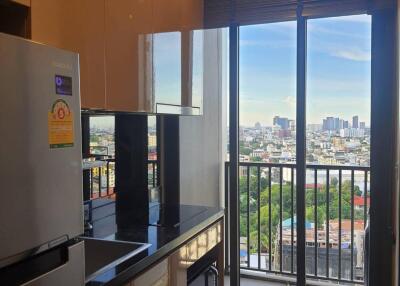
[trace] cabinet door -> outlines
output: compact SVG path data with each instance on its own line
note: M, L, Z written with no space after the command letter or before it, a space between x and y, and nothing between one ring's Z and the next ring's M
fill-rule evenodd
M28 7L32 4L31 3L30 4L31 0L13 0L10 2L14 2Z
M80 76L81 100L83 108L105 109L105 87L104 42L104 0L71 0L67 1L61 0L31 0L31 34L32 40L67 50L73 51L79 53L80 57Z
M201 29L203 26L204 4L204 0L154 0L154 10L153 14L154 18L154 30L156 33L167 32L179 31L191 29Z
M107 70L106 77L107 109L118 111L151 112L152 98L151 84L152 82L151 62L152 58L151 44L152 20L152 1L146 0L121 0L116 3L115 0L106 0L106 24L105 28L106 46L106 66Z
M157 33L167 32L180 31L182 22L181 20L182 16L181 11L181 0L167 0L169 1L161 0L154 0L153 16L154 14L154 32Z
M177 250L169 256L169 285L180 286L186 286L187 284L187 248L186 246L182 246L179 250Z
M105 23L104 15L105 11L105 4L104 0L81 0L79 7L83 14L83 24L80 28L83 34L82 47L80 55L81 85L81 89L82 95L81 99L83 108L100 109L106 109L105 69L105 39L104 35Z
M148 270L134 279L131 283L131 286L171 286L173 285L169 283L169 263L168 258L164 259L164 260L152 267ZM173 286L177 286L179 285L175 285Z
M203 59L202 32L193 30L202 28L203 16L203 0L176 0L170 1L154 0L154 22L153 61L154 87L153 89L157 113L201 114L202 97L203 89L202 70ZM184 107L199 107L195 109L187 108Z
M174 107L178 107L183 104L181 99L182 77L182 72L181 59L182 55L181 46L181 32L164 32L162 33L155 33L153 37L153 73L154 75L153 86L155 102L156 106L155 107L156 112L160 113L169 113L171 109L173 114Z
M181 13L181 30L188 30L201 29L203 28L204 10L204 0L179 0L181 1L180 5Z

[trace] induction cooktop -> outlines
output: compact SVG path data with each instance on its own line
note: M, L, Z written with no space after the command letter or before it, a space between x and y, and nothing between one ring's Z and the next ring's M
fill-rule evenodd
M155 226L168 227L179 227L183 223L199 215L207 210L207 208L203 206L178 205L170 205L161 204L150 207L149 218L149 225Z

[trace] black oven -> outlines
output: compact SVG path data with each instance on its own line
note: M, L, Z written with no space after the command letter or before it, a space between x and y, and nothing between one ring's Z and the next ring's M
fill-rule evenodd
M218 257L218 247L214 247L214 248L188 268L187 275L188 282L187 284L191 286L218 286L218 281L219 275L223 275L223 273L219 273L216 266L216 262Z

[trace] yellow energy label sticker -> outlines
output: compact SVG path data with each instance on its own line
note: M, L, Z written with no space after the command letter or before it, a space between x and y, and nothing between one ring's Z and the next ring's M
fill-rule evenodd
M72 147L74 144L74 129L73 114L68 105L67 102L61 99L57 99L53 104L51 109L48 113L48 137L50 148L61 148Z

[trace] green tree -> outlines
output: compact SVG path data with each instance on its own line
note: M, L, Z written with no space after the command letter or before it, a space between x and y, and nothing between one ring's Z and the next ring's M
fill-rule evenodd
M260 157L255 157L251 158L251 161L254 162L261 162L262 160L262 158Z
M274 249L277 235L277 231L280 221L280 212L282 212L282 219L285 220L291 217L291 209L293 205L294 216L296 212L296 193L294 190L292 202L291 183L282 184L282 210L281 207L281 189L279 184L273 184L269 193L268 178L260 178L260 199L258 202L258 169L253 167L249 169L249 191L247 188L247 176L240 177L240 235L247 238L247 219L249 219L249 240L251 253L257 252L258 231L260 231L261 247L260 251L267 251L270 238L272 249ZM332 178L330 183L329 196L327 202L326 184L316 191L312 188L306 190L306 217L307 221L316 223L317 228L322 228L326 220L326 211L327 203L329 204L329 220L338 219L339 201L338 181ZM342 181L341 196L342 219L351 219L351 180ZM362 219L364 214L362 210L355 210L354 215L355 219ZM258 230L258 205L260 208L260 230ZM247 214L247 200L251 201L250 202L249 208L251 213ZM354 186L354 193L356 194L360 191L358 186ZM317 208L317 222L314 221L315 207ZM269 228L269 222L271 219L271 228ZM271 237L269 237L269 231L271 231ZM271 211L271 217L268 215Z
M241 155L247 155L247 156L251 154L252 153L252 149L242 146L240 146L240 151L239 151Z
M335 187L336 188L338 184L338 178L336 177L332 177L330 183L330 185Z
M318 206L317 209L317 224L316 222L317 228L321 228L323 225L325 221L326 215L325 208L322 206ZM308 222L312 222L315 223L315 210L314 206L310 206L306 208L306 219Z

